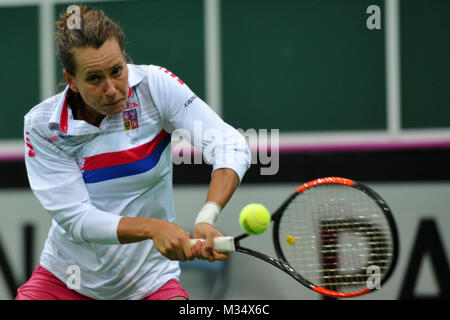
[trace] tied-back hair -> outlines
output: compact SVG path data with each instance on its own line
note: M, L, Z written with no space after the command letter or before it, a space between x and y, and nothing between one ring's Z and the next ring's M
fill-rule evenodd
M76 68L73 52L73 48L80 48L91 47L97 49L101 47L105 42L111 38L116 39L122 51L124 48L124 35L120 27L106 16L102 10L96 9L92 9L87 6L80 6L76 10L70 13L65 12L60 14L60 20L56 22L57 30L55 35L56 41L56 54L62 66L70 75L74 76ZM69 19L73 14L79 14L79 20L71 18L70 22ZM76 25L72 21L80 22Z

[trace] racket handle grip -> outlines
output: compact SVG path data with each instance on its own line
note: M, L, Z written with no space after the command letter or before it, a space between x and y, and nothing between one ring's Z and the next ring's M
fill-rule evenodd
M232 252L236 251L234 242L234 238L230 236L224 236L222 237L218 237L214 238L214 247L213 247L215 251L224 253L227 252ZM190 239L191 245L191 246L195 245L198 241L207 241L204 239Z

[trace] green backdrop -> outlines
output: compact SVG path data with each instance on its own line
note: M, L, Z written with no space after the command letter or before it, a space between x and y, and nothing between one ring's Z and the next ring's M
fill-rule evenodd
M277 128L284 132L359 130L386 130L385 29L384 0L281 0L221 0L221 26L223 102L222 110L224 119L237 128ZM409 0L400 2L401 93L402 103L401 123L403 128L450 128L450 65L448 61L450 54L450 23L448 17L450 2L445 0ZM123 28L126 34L126 50L136 64L154 64L166 67L186 82L203 99L205 92L203 0L148 0L91 3L90 5L102 9ZM0 8L0 37L2 45L0 52L0 92L2 99L1 140L22 138L23 115L39 101L39 23L37 6ZM366 26L367 15L366 10L369 5L377 5L381 8L382 30L369 30ZM57 5L56 14L66 10L66 5ZM61 69L58 63L57 78L61 82Z

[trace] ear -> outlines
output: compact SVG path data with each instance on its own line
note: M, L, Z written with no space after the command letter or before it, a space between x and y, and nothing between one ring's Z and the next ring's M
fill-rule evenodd
M66 80L67 83L72 91L76 93L78 92L78 89L75 83L74 78L73 76L68 73L66 69L63 70L63 75Z

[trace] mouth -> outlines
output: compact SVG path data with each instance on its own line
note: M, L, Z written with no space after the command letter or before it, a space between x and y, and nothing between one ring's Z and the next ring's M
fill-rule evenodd
M125 99L122 98L109 104L105 104L104 111L107 115L114 115L119 113L123 110L124 106Z
M120 99L112 103L108 104L105 105L107 106L117 106L124 101L123 97L122 99Z

